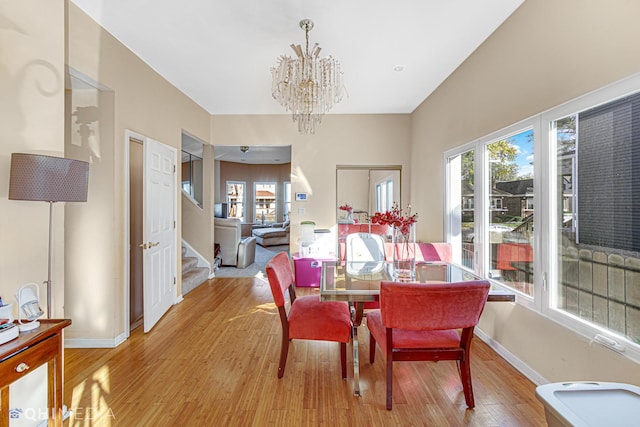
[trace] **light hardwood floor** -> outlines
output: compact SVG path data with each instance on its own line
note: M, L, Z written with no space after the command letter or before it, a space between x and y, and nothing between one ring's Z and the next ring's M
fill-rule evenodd
M476 337L472 347L472 371L476 408L467 411L455 362L404 362L394 364L393 411L386 411L384 358L379 349L374 365L368 362L368 333L365 325L359 329L362 397L353 397L352 359L349 345L348 380L341 380L338 343L293 341L283 379L276 377L282 328L267 283L259 278L218 278L206 282L185 296L183 302L171 308L150 333L144 335L139 327L126 342L113 349L65 349L65 402L75 413L65 425L77 426L352 426L545 426L544 411L534 394L535 386ZM299 295L318 291L302 288Z

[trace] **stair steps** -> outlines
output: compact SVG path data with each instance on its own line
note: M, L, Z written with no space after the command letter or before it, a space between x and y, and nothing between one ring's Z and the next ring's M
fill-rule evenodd
M195 257L190 257L186 255L186 249L183 245L182 250L182 295L185 295L207 280L209 275L209 269L205 267L198 267L198 259Z

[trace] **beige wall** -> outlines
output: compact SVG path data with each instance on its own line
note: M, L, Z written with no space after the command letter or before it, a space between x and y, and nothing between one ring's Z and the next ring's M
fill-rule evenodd
M214 171L213 148L210 144L204 144L203 149L202 172L202 206L198 207L183 194L182 196L182 239L185 241L201 255L213 264L214 256L213 233L213 211L214 185L215 181L213 178Z
M621 0L606 2L595 0L531 0L526 2L414 112L412 119L412 198L416 211L420 212L421 238L425 240L439 240L443 238L444 189L443 151L461 145L627 76L640 70L640 56L638 52L640 3ZM508 304L488 304L480 325L496 342L550 381L589 379L631 382L640 385L640 366L618 354L594 344L583 338L525 308ZM428 217L421 212L431 212Z
M14 316L18 315L14 295L19 287L30 282L41 284L47 278L48 242L48 222L49 208L47 203L8 200L10 162L11 152L22 152L64 156L64 2L60 0L11 0L3 2L0 8L0 19L3 23L0 32L0 127L0 236L0 295L5 303L14 303ZM53 316L62 315L64 272L64 239L63 220L65 207L63 203L54 205L53 282ZM42 308L46 309L46 297L45 286L40 285Z
M65 316L72 317L73 323L66 335L67 339L80 339L103 340L106 346L113 340L121 339L124 333L125 248L128 244L128 238L125 234L125 147L125 131L130 130L163 143L180 149L183 130L205 142L209 141L209 114L167 82L70 2L68 24L68 65L113 92L115 117L112 140L99 140L98 151L107 154L101 160L100 168L106 175L100 176L99 189L90 189L89 197L91 201L85 207L87 215L99 215L102 219L100 231L113 237L102 244L94 244L91 248L91 262L104 273L89 280L74 279L66 285ZM193 222L193 226L201 226L201 234L212 236L211 222L206 220L199 224ZM176 256L178 284L180 294L180 249L178 245ZM90 170L90 181L96 181L95 171ZM176 173L176 188L180 188L179 175ZM179 205L177 221L181 223L181 210ZM81 262L83 257L79 255L73 259ZM182 232L178 227L178 243ZM97 211L99 205L105 211Z
M317 228L330 228L336 224L336 165L342 164L355 165L404 165L403 173L408 173L409 167L410 115L326 115L314 135L300 135L290 117L285 115L263 116L212 116L212 142L217 145L291 145L292 193L308 192L308 202L292 202L291 227L291 242L295 245L300 235L299 224L305 220L314 220ZM408 200L409 189L408 180L403 178L403 200ZM299 213L298 209L304 209L304 213Z

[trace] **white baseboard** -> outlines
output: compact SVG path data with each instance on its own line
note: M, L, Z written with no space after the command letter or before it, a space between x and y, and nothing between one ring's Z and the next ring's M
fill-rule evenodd
M486 334L480 329L477 326L474 330L475 336L484 342L497 353L516 369L536 385L540 385L549 383L549 381L528 365L514 355L499 343Z
M115 348L127 339L127 337L124 333L119 335L112 339L93 339L71 338L64 338L64 348Z

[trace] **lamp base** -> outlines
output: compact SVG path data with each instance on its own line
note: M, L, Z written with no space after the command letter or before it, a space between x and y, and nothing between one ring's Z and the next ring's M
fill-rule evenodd
M39 321L33 321L31 322L18 324L19 331L22 332L27 332L35 329L39 327L40 325Z

